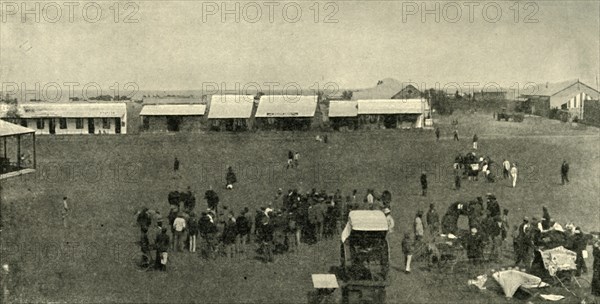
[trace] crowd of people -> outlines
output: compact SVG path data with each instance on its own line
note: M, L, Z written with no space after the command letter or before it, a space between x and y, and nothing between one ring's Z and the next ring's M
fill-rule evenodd
M273 262L275 254L287 252L297 252L301 243L314 244L324 239L328 239L340 234L349 212L353 210L382 210L387 217L389 225L393 228L393 220L390 214L391 193L387 190L377 194L373 189L368 189L362 199L356 197L359 191L355 190L344 198L339 189L332 193L324 190L318 191L314 189L305 193L290 189L286 192L279 188L271 200L253 213L248 207L244 207L237 213L226 206L219 207L219 196L212 188L205 192L204 198L208 207L198 214L196 210L196 198L188 186L187 191L181 192L173 191L167 196L170 207L165 224L160 212L146 208L141 209L137 214L137 222L141 231L140 245L143 256L142 266L147 267L154 261L155 269L165 270L169 251L178 252L188 251L194 253L199 249L200 255L207 259L214 259L221 255L228 258L246 257L255 250L265 262Z

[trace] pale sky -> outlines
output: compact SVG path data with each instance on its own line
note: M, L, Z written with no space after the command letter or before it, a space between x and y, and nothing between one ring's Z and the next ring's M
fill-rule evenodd
M308 88L334 81L340 88L361 88L374 86L379 79L387 78L424 83L426 87L453 82L499 83L505 87L515 83L557 81L578 78L594 87L600 70L600 1L496 2L487 5L487 14L482 9L487 2L473 2L473 20L469 20L470 7L464 2L381 1L295 2L256 2L262 14L254 24L257 9L246 2L226 1L227 8L234 10L236 3L240 5L240 22L235 22L233 13L222 20L220 2L178 1L131 1L139 10L131 17L139 23L124 23L123 19L134 10L133 5L126 10L123 1L115 24L114 1L95 2L102 11L102 18L94 24L83 18L83 3L73 9L74 19L69 21L69 7L57 2L58 6L43 6L50 2L40 2L40 21L35 23L35 14L28 14L26 23L21 21L21 7L12 15L15 8L3 1L0 25L0 78L2 82L33 83L95 82L107 87L112 83L134 82L143 90L180 90L202 89L203 83L226 83L227 89L254 82L264 87L267 82L296 83ZM440 12L421 16L423 5L432 10L437 3ZM86 16L92 20L95 15L94 7L88 7ZM293 23L297 6L301 11L301 19ZM337 23L328 23L324 20L329 13ZM495 22L496 9L500 9L499 21ZM318 22L314 21L317 6L319 10ZM283 7L287 3L287 13L285 21ZM273 6L272 23L268 10ZM210 9L216 10L214 15L207 15ZM416 10L414 15L407 15L410 9ZM27 8L35 9L32 1ZM462 15L457 17L457 7Z

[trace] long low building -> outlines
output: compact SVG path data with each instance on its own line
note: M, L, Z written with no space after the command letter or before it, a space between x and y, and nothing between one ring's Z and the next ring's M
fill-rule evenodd
M315 95L304 96L300 95L262 95L255 116L257 125L261 128L266 129L293 130L306 130L310 128L316 111L318 97Z
M147 105L143 105L141 112L139 114L142 120L142 126L144 131L169 131L173 132L182 131L190 131L199 130L203 127L202 117L204 116L206 109L206 105L202 104L151 104Z
M27 103L19 104L16 108L16 118L21 126L34 128L36 134L123 134L127 133L127 106L124 102L106 103L87 102L59 103Z
M209 102L208 121L211 130L220 131L242 131L251 129L251 123L252 113L254 109L255 101L255 97L252 95L212 95Z
M383 129L404 128L423 128L425 124L425 119L430 111L428 103L425 99L381 99L357 100L357 113L359 118L359 122L362 127L369 128Z

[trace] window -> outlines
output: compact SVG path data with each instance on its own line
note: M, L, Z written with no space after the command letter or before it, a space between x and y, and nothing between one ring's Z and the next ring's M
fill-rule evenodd
M110 129L110 119L108 118L102 118L102 125L103 129Z
M20 120L20 125L24 127L28 127L28 123L27 120L23 119Z
M60 118L59 121L59 128L62 129L67 129L67 119L65 118Z
M37 119L36 121L37 129L44 129L45 127L45 123L43 119Z
M76 129L83 129L84 127L84 125L83 118L77 118L76 121Z

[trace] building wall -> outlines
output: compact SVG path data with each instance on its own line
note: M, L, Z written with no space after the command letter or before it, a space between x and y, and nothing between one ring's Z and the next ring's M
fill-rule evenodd
M390 98L393 99L414 99L421 98L421 93L418 89L411 85L408 85L399 92Z
M76 128L76 118L67 118L66 120L67 124L65 129L60 129L60 118L53 118L55 125L55 135L84 134L89 134L89 130L88 126L89 120L94 120L94 134L116 134L116 123L115 118L107 118L110 123L110 128L105 129L102 124L103 120L102 118L82 118L83 122L83 128L79 129ZM36 134L50 134L50 118L40 118L44 120L44 126L40 129L37 128L37 118L22 118L21 121L26 121L29 128L36 130ZM127 124L125 119L121 119L121 134L127 134Z
M583 121L584 123L600 127L600 101L596 100L589 100L584 103L584 114Z
M561 91L554 95L550 97L550 108L561 108L562 105L569 102L570 99L581 93L584 93L589 96L593 99L597 98L598 94L596 91L582 84L575 84Z
M142 127L143 131L148 132L169 132L168 129L167 116L145 116L145 118L142 118ZM196 132L205 130L205 125L203 122L203 116L180 116L179 132ZM143 119L148 119L148 128L144 130L143 123Z

